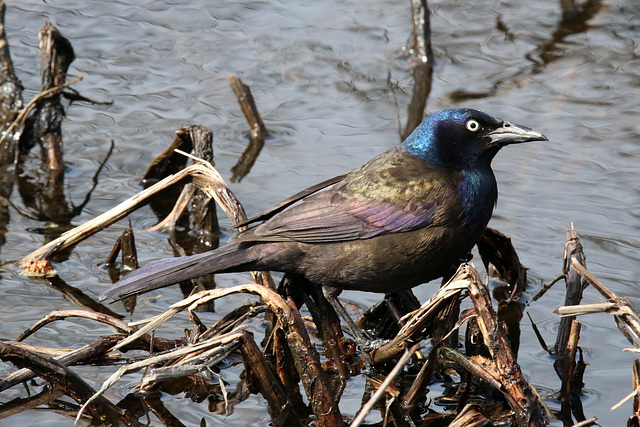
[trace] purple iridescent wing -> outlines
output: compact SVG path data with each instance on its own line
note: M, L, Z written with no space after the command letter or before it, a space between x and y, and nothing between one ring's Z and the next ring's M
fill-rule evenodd
M306 243L327 243L369 238L384 234L408 231L436 224L450 216L443 213L460 210L455 204L456 197L450 197L456 190L457 176L453 176L450 171L439 168L396 150L391 150L344 177L333 186L314 193L308 194L269 217L265 222L236 236L233 241L296 241Z

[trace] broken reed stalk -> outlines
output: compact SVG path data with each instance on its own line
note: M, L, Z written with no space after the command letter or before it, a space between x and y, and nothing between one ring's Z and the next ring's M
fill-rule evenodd
M248 219L240 203L219 174L210 163L195 158L197 162L182 170L163 179L159 182L144 190L97 217L64 233L59 237L24 257L19 263L24 266L35 260L51 257L55 253L69 248L119 220L148 202L150 198L154 196L159 192L175 184L188 177L192 178L194 184L209 196L215 199L218 204L232 220L234 224L239 224ZM255 280L262 284L271 288L276 288L268 272L251 272ZM238 227L239 232L248 227ZM189 157L194 157L182 152L181 153Z
M189 155L178 150L175 150L195 160L197 164L203 165L203 168L195 170L192 176L193 183L206 194L210 197L214 198L218 204L228 216L236 227L238 232L242 232L248 228L248 225L238 225L244 223L248 219L242 205L228 187L224 180L214 167L209 163ZM252 271L251 274L255 283L268 287L275 290L276 286L269 272L263 271Z
M150 198L160 191L178 182L187 177L197 174L206 174L210 171L206 167L199 163L190 166L179 172L166 178L154 185L142 191L101 215L64 233L59 237L24 257L20 262L23 266L33 260L39 260L45 257L50 257L55 253L69 248L119 220L140 207L147 203Z
M150 357L145 359L122 367L108 378L97 392L91 394L89 398L85 400L77 415L76 420L79 420L83 412L90 404L96 400L104 399L102 394L124 375L129 372L133 371L159 363L170 361L187 355L191 356L241 339L244 327L240 327L238 330L222 335L194 345L188 345L174 349L159 355Z
M237 98L243 113L250 127L250 142L238 161L232 168L232 174L231 182L240 182L245 175L250 171L264 145L265 141L269 134L259 113L249 86L243 83L239 77L232 75L229 76L230 85Z
M230 294L244 292L260 296L276 315L286 334L287 342L294 360L295 367L302 382L316 418L318 425L329 427L344 425L327 376L321 366L319 356L309 337L303 321L294 303L290 301L285 301L282 296L264 286L252 284L246 284L230 288L216 289L202 291L172 305L167 312L152 318L150 322L114 347L112 352L130 343L149 331L156 328L179 312L185 310L193 311L201 305ZM102 390L108 389L103 385Z
M640 427L640 396L635 393L633 401L633 415L629 418L627 426ZM640 388L640 360L636 359L633 364L633 389L636 390Z
M248 375L254 380L261 394L267 402L268 406L268 411L275 425L284 427L289 426L295 427L302 426L300 419L295 410L291 402L288 398L288 394L284 389L282 384L274 374L270 365L256 344L251 333L245 331L243 335L242 343L240 347L242 354L244 365Z
M6 5L4 1L0 1L0 93L2 93L2 97L0 101L0 113L1 121L4 129L7 123L12 123L19 111L23 109L22 86L14 71L13 65L10 54L9 46L5 30L5 19ZM12 132L7 128L3 133L0 143L0 166L5 166L11 164L17 159L18 149L18 141L21 133L21 129L16 129L16 132ZM16 128L14 124L12 130Z
M403 317L404 325L398 333L392 340L371 353L372 360L377 364L391 360L403 351L407 342L416 342L424 337L426 328L432 328L435 319L441 311L453 300L460 298L462 292L468 288L468 277L470 270L470 266L461 267L453 278L417 310Z
M513 354L503 325L499 321L491 303L488 289L482 283L476 269L468 269L469 281L469 294L478 315L477 322L492 360L497 371L497 378L501 385L500 389L514 412L515 420L518 426L526 426L545 425L549 411L533 386L526 381Z
M65 392L55 387L45 387L40 393L26 398L18 398L0 406L0 420L24 412L31 410L35 410L39 406L48 404L65 395ZM91 417L86 417L87 425L91 421Z
M84 318L96 321L110 326L122 333L130 334L138 329L130 326L128 324L120 319L101 313L85 310L64 310L62 311L54 311L50 313L20 335L16 340L18 342L22 341L49 323L71 317L80 318Z
M415 344L410 349L406 347L403 355L396 364L392 371L387 375L382 383L378 388L374 394L369 400L361 409L358 415L351 424L351 427L359 427L378 401L385 395L387 388L395 378L404 368L414 353L418 351L423 346L420 344Z
M511 295L509 299L511 301L523 293L527 280L526 268L521 263L510 238L499 231L487 226L477 247L486 270L489 271L489 266L493 265L498 276L512 287Z
M564 316L574 316L599 312L606 312L613 315L618 328L633 346L640 349L640 318L631 307L627 299L623 297L618 297L599 281L576 259L572 259L571 264L573 269L607 299L610 302L576 306L570 306L558 307L553 311Z
M335 311L325 297L320 287L316 284L308 282L301 283L293 280L292 287L305 290L301 292L304 301L312 316L314 323L323 342L325 354L331 359L338 373L340 380L335 395L336 401L338 401L350 375L346 363L349 356L345 346L345 341L339 318Z
M119 341L125 337L112 335L100 338L92 343L86 345L77 349L70 351L65 354L55 358L61 365L70 365L104 355L111 348ZM36 376L34 372L27 368L21 368L0 378L0 392L5 390L30 379Z
M20 112L16 118L0 138L0 145L2 145L17 125L18 126L23 125L27 116L33 109L38 101L39 101L55 94L63 92L62 90L79 82L84 78L81 76L74 76L76 80L64 83L56 87L42 91L27 104Z
M579 305L581 301L583 292L587 285L573 265L572 260L576 259L579 264L586 265L586 259L577 232L570 228L566 233L563 267L563 271L566 283L565 306ZM554 353L561 356L566 348L570 333L572 321L575 318L570 316L561 318L554 349Z
M576 355L578 348L578 343L580 336L580 331L582 323L574 319L573 318L571 325L570 332L567 343L567 348L563 350L561 358L563 363L561 363L562 369L561 378L562 382L561 389L561 397L568 400L572 395L576 395L580 391L573 389L574 384L573 380L576 368Z
M154 226L146 230L150 232L155 231L167 231L172 234L175 229L175 225L184 212L187 210L195 192L196 188L191 185L185 185L181 191L170 213L161 221Z
M176 136L170 145L159 155L152 161L147 170L143 176L142 181L146 185L154 181L158 181L170 175L177 173L185 168L189 158L181 154L177 150L189 153L193 151L193 143L192 139L187 137L189 133L184 131L185 128L180 128L175 132Z
M192 208L191 212L192 216L192 228L196 238L192 249L194 253L200 253L219 247L219 240L218 236L220 231L217 214L215 201L201 190L197 188L193 197ZM188 127L189 137L193 142L194 152L195 156L214 165L213 144L213 135L212 131L203 126L197 125ZM198 282L205 289L207 284Z
M36 353L26 351L7 342L0 342L0 359L10 362L21 368L27 367L41 377L64 391L66 395L81 403L87 401L85 405L95 418L108 424L117 425L140 425L137 421L130 419L118 407L102 396L91 397L95 392L86 382L76 374L57 361L48 357L44 357Z
M48 19L45 19L45 25L39 32L38 36L40 44L41 62L42 91L54 89L63 85L67 77L67 70L76 57L71 44L51 23ZM61 90L56 90L49 96L45 98L39 104L35 115L48 118L47 126L41 135L33 135L40 139L46 148L45 162L48 164L51 177L48 179L62 182L64 170L61 124L65 113L60 101L61 97Z

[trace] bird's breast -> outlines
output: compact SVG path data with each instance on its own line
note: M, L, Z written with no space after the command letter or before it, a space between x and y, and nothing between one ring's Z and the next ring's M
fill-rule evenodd
M487 170L481 169L467 170L462 172L464 178L458 183L458 190L462 206L465 222L482 230L484 230L490 219L497 200L497 184L493 173L489 167Z

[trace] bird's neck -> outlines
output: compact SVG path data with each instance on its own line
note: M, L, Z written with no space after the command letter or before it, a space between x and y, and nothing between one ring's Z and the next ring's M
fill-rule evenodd
M429 163L440 166L446 166L443 160L440 156L433 132L429 132L427 128L423 126L419 126L399 145L400 149Z
M466 222L475 225L483 230L488 223L496 203L498 194L497 189L497 184L493 172L489 166L486 167L465 169L461 171L464 178L458 185L458 189L462 203Z

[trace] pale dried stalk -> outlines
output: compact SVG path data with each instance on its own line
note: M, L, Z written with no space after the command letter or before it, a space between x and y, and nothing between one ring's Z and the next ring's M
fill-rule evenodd
M156 364L192 354L200 353L218 346L225 345L242 338L242 332L246 327L243 326L227 334L218 337L212 338L204 342L193 345L184 346L172 351L153 357L148 358L122 367L108 378L101 387L91 398L86 401L80 409L76 418L77 423L86 407L94 400L100 396L126 373Z
M64 233L59 237L24 257L20 262L23 265L34 259L41 259L47 254L53 251L59 251L78 243L121 219L147 202L148 199L157 193L178 182L188 176L198 174L199 176L206 175L214 167L205 165L201 163L197 163L188 167L177 173L167 177L150 187L133 196L115 207L93 219Z

